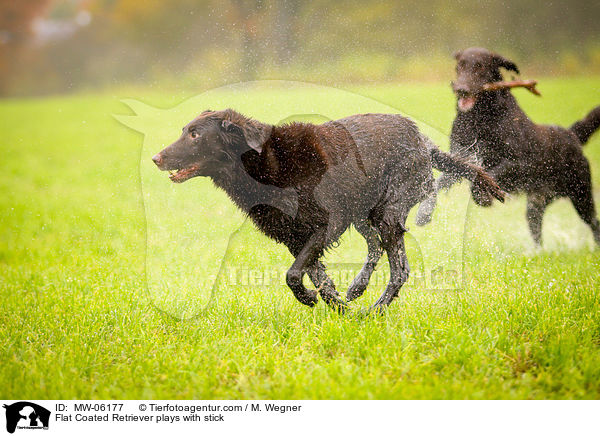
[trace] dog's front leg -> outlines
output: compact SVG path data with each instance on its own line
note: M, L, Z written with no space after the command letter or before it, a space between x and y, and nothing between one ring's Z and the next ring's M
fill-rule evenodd
M347 305L340 297L339 292L335 289L335 285L331 278L326 274L325 267L318 259L314 264L309 267L306 272L313 283L317 288L320 296L331 308L341 313L345 312Z
M308 267L318 260L325 246L325 230L319 230L312 234L304 246L297 255L295 260L286 275L286 282L296 297L301 303L311 307L317 303L317 292L315 291L306 289L302 282L303 276Z

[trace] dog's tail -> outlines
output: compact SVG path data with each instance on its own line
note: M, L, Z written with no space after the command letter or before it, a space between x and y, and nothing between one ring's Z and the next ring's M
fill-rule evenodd
M504 203L505 193L488 173L480 167L467 161L463 158L457 157L442 151L435 146L430 148L432 163L433 167L440 171L470 180L479 191L482 194L493 197Z
M587 142L592 135L600 126L600 105L588 113L586 117L574 123L569 129L577 136L583 146Z

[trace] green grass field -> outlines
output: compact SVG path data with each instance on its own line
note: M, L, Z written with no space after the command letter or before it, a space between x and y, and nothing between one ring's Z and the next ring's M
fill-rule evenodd
M600 259L589 232L566 200L557 201L547 212L544 228L545 249L535 250L527 232L523 197L484 210L470 205L465 183L441 196L433 223L423 229L414 225L414 211L409 215L408 249L414 275L384 317L337 316L322 303L312 310L300 305L280 279L292 260L286 250L258 233L228 201L205 180L195 179L177 187L151 166L150 155L178 136L182 124L200 110L233 106L264 121L278 122L286 117L272 101L287 101L293 114L305 117L312 104L343 115L355 108L336 93L268 88L228 91L185 101L193 95L132 89L64 97L0 101L2 159L0 163L0 279L3 304L0 327L0 397L42 399L94 398L303 399L449 399L600 398ZM447 83L436 85L383 85L348 89L404 112L430 127L434 139L445 149L454 111L454 101ZM515 94L534 121L568 125L600 103L600 78L541 80L542 100L517 89ZM350 279L344 265L354 268L366 255L364 243L351 230L327 257L338 285L342 292ZM114 114L134 115L120 100L128 98L166 109L181 103L178 110L157 112L145 121L146 137L116 121ZM586 146L585 153L591 161L596 197L600 202L600 133ZM383 288L384 281L377 279L356 306L372 303ZM450 271L441 282L430 283L431 271ZM379 273L386 275L384 258ZM263 273L273 278L266 284Z

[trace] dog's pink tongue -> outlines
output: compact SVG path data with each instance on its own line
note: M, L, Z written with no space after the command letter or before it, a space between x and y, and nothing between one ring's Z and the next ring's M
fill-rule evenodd
M474 105L477 99L473 96L466 96L468 97L463 97L459 98L458 102L458 106L460 110L464 112L468 111L473 108Z

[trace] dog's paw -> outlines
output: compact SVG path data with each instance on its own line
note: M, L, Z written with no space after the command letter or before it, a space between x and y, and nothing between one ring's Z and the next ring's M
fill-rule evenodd
M318 292L313 290L308 290L307 288L306 292L301 295L296 296L299 302L305 305L310 307L314 307L317 304L318 300Z
M350 302L363 295L368 285L368 280L362 279L359 274L353 281L350 285L347 291L346 296L346 301Z
M423 226L427 224L431 221L434 208L435 209L436 199L431 197L421 203L418 209L415 221L418 226Z
M422 213L424 214L418 213L415 219L415 223L419 226L424 226L430 223L432 218L431 214Z

